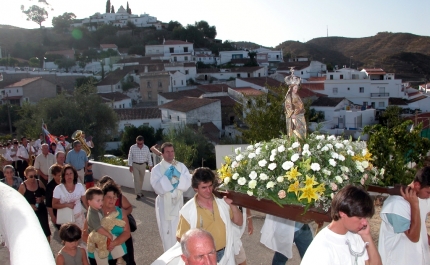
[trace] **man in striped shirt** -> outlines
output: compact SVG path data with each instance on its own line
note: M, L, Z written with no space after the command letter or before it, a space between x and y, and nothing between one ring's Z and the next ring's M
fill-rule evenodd
M144 196L142 192L142 187L147 165L149 165L150 172L153 166L149 148L144 144L144 137L139 135L136 139L136 143L130 147L128 158L129 170L133 173L135 190L136 198L138 200Z

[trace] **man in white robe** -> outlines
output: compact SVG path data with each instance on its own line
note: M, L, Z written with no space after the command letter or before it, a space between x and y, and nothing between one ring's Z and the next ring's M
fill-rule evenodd
M405 191L401 190L401 196L391 196L385 201L380 214L383 221L381 223L378 248L384 265L401 264L427 265L430 264L429 242L426 224L427 215L430 211L430 167L425 167L418 171L412 184L407 187Z
M191 185L191 175L188 169L183 163L179 162L174 159L175 155L174 148L172 143L167 142L162 145L161 150L163 160L152 169L151 174L150 182L156 194L158 195L155 202L156 215L160 236L162 240L164 251L166 251L173 246L177 242L176 237L176 230L179 220L179 211L183 205L183 192L187 191Z

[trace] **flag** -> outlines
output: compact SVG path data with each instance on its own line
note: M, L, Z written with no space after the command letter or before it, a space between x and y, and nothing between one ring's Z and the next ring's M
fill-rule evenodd
M46 124L43 124L42 127L42 131L44 135L45 141L48 145L49 146L50 146L52 142L58 143L57 142L57 137L49 133L49 132L46 127Z

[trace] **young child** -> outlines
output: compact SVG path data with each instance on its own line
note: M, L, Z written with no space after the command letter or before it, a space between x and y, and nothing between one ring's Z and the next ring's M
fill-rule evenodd
M86 187L86 189L88 189L92 187L94 187L94 182L92 168L92 163L88 162L85 171L84 179L84 183Z
M81 238L81 229L76 225L72 223L66 223L61 226L59 232L59 236L62 241L64 246L59 252L56 258L56 265L89 265L85 249L78 246L79 242Z
M85 195L89 206L87 213L88 233L91 233L92 231L96 231L107 238L107 246L109 247L110 242L114 239L111 233L101 226L101 222L103 198L103 192L100 188L96 187L92 187L87 189ZM113 258L117 260L117 264L125 264L121 254L118 254L121 256L116 256L113 251L121 248L117 245L111 253ZM99 217L99 211L101 214Z

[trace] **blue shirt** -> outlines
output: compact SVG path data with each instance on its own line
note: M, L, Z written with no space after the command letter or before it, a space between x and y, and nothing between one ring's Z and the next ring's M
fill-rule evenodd
M88 158L85 152L86 151L81 150L78 152L77 152L73 149L67 153L66 159L66 163L71 165L78 171L84 168L85 167L85 163L88 162Z
M395 233L402 233L406 231L410 228L410 220L407 219L399 215L391 213L388 213L386 214L388 222L393 226L393 229Z

